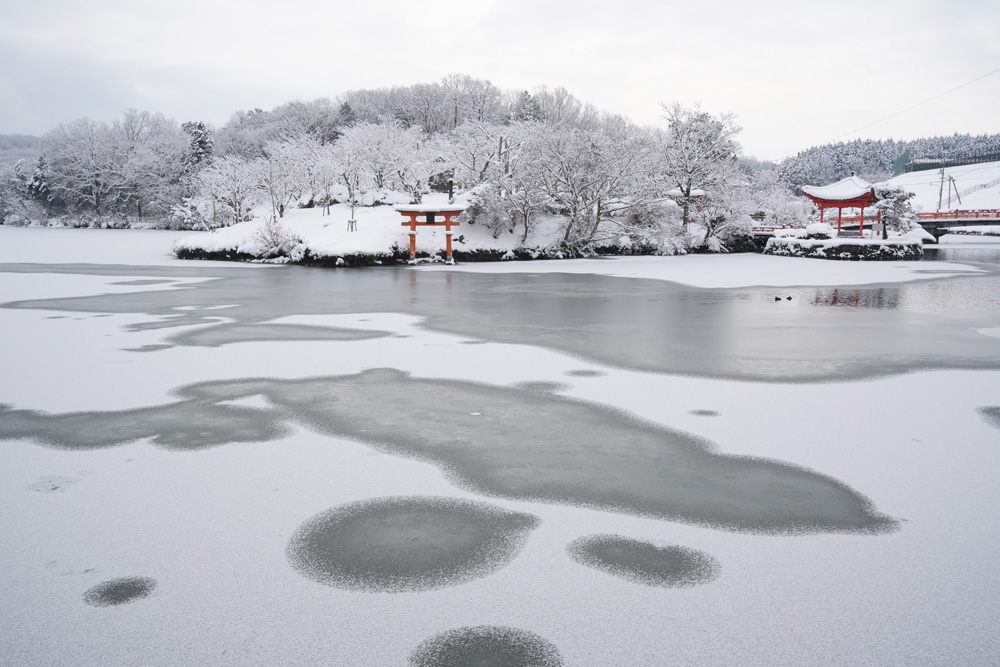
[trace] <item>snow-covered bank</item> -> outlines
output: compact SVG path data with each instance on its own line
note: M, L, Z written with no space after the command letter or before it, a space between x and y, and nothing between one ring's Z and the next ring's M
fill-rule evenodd
M919 239L913 239L905 236L887 239L839 238L798 238L785 236L769 239L764 250L764 255L771 255L847 261L913 261L923 258L923 242Z
M357 256L385 257L395 255L405 257L409 247L408 228L403 226L404 218L391 206L362 207L355 212L356 228L349 231L350 209L345 203L330 206L330 214L325 216L320 208L291 209L278 221L282 230L295 239L298 257L306 253L315 259ZM262 210L255 219L208 233L189 233L178 239L174 246L175 253L189 255L227 253L245 258L265 255L268 251L262 245L260 236L266 214ZM521 240L521 234L505 233L495 236L492 231L481 225L463 223L453 228L453 248L458 253L486 252L500 255L517 247ZM443 227L419 227L416 236L417 255L443 255L446 244L445 231ZM525 246L543 247L555 244L560 240L559 219L540 215ZM439 194L425 195L425 204L447 205L447 197Z

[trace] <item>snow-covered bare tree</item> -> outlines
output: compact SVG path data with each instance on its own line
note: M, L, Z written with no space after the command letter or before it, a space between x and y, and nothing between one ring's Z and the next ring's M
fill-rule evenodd
M454 177L457 182L474 186L485 182L497 167L497 160L504 132L500 126L474 122L465 122L443 137L441 144L441 151L445 160L454 170Z
M809 220L813 207L810 201L804 197L793 194L779 175L776 169L763 169L748 176L751 202L754 209L753 214L759 216L764 225L781 226L804 227Z
M117 190L116 171L118 144L111 128L105 123L82 118L52 130L43 139L43 151L49 166L49 186L55 195L76 209L94 211L99 218L109 211Z
M727 252L742 240L748 240L752 233L753 220L750 216L755 212L755 204L747 178L743 172L737 168L735 161L729 161L721 164L715 176L715 187L700 200L701 214L698 218L706 233L701 244L711 252Z
M466 122L483 123L498 123L506 114L504 93L489 81L475 78L464 74L452 74L444 77L442 84L446 97L450 115L448 128L452 129Z
M322 153L322 167L327 193L332 193L334 184L343 187L345 191L345 202L350 208L351 220L355 220L357 210L363 203L365 197L375 185L374 179L368 169L368 158L370 130L367 123L360 123L348 128L330 150Z
M158 113L129 109L112 125L118 145L114 169L117 185L116 202L119 212L141 218L146 214L165 214L182 199L181 179L187 168L184 160L187 142L185 135L175 124Z
M429 157L423 149L423 132L419 127L404 128L400 122L391 121L382 124L363 122L357 123L345 131L338 143L348 140L351 154L358 155L376 190L401 190L407 192L415 201L419 201L421 191L426 185L426 179L430 171Z
M304 135L292 140L267 142L264 147L264 156L259 163L260 172L260 183L269 198L272 208L272 215L277 218L282 218L288 205L301 197L310 184L310 171L315 161L316 152L319 146L318 141Z
M734 139L740 129L736 124L734 115L725 114L715 117L701 110L699 106L687 109L675 101L670 105L663 105L665 118L670 125L661 145L661 169L671 189L677 189L676 199L682 208L685 229L689 225L691 207L696 205L697 196L695 190L702 190L710 196L719 194L718 189L723 187L730 175L739 153L740 148Z
M260 184L261 163L253 162L237 156L225 156L214 160L212 164L201 171L196 178L198 197L204 203L208 210L202 212L202 217L213 226L223 226L244 221L253 207L267 197Z

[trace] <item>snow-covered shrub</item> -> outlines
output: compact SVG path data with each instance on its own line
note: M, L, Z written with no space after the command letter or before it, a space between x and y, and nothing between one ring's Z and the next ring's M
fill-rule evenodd
M810 224L806 228L806 237L812 239L829 239L833 238L837 235L829 224L819 222Z
M287 257L292 259L301 258L304 242L300 237L289 230L272 215L265 222L262 226L253 233L251 240L256 249L255 255L261 258L268 259L280 257Z
M486 184L473 190L469 200L469 205L459 219L470 224L479 224L491 230L494 238L498 238L502 233L512 233L516 225L516 220L507 199L501 198L499 188Z

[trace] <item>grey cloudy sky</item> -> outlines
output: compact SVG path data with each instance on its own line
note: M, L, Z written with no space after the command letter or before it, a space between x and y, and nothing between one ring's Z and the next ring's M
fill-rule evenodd
M754 3L729 0L684 2L505 0L496 2L417 0L245 0L239 3L213 0L0 0L0 133L40 134L80 116L111 121L127 107L159 111L179 122L196 119L222 126L233 111L337 95L347 90L437 81L455 71L490 80L504 90L562 86L584 101L644 124L660 124L660 102L701 103L706 111L738 114L746 154L777 160L814 145L857 138L911 138L958 133L1000 133L1000 71L883 122L875 122L1000 68L1000 4L992 0L959 0L949 3L914 0L816 3L775 0Z

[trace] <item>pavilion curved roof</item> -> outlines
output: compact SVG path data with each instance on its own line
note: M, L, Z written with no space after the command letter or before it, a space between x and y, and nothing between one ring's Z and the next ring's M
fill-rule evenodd
M877 201L874 185L856 176L851 176L826 186L813 186L805 185L801 186L802 193L817 203L821 202L833 205L869 205Z

